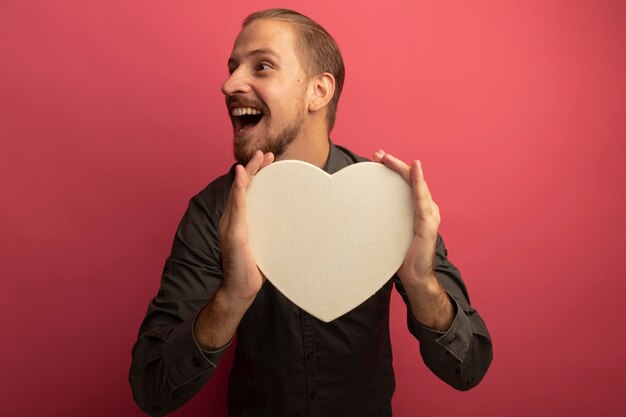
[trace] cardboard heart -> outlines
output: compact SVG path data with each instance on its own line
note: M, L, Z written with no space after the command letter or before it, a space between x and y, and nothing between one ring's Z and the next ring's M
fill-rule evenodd
M358 306L383 286L400 267L414 234L414 213L411 200L411 189L398 174L379 163L367 162L350 165L331 176L315 166L304 162L291 160L276 162L261 170L255 177L248 193L247 210L250 246L259 268L271 283L289 299L308 313L326 322L333 320Z

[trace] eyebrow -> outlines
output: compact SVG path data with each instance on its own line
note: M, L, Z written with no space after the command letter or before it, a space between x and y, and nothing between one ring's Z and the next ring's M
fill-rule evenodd
M253 50L246 54L246 56L266 55L270 55L277 59L278 59L278 54L274 51L272 49L266 48L259 48L261 49L257 49ZM228 64L229 66L236 63L237 61L233 58L231 56L228 60Z

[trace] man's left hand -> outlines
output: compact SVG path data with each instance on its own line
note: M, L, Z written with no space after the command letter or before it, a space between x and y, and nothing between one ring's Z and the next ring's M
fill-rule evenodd
M441 220L438 206L433 200L429 189L425 181L420 161L416 160L409 165L382 150L377 150L373 156L373 160L383 164L403 177L412 188L412 199L415 215L414 230L415 234L402 264L398 271L398 275L410 299L412 309L416 319L426 326L438 330L446 330L452 323L454 316L454 309L447 295L440 285L435 275L434 266L435 252L439 225Z

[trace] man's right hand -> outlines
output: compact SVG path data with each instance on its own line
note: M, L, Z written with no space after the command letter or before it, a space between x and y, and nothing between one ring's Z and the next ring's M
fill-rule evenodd
M219 349L227 344L232 338L242 318L262 286L265 279L258 268L249 246L248 226L246 219L246 208L247 192L257 172L274 161L274 154L257 151L245 167L237 165L235 169L235 177L218 230L222 257L223 279L221 286L198 315L194 325L194 335L197 342L202 349L210 351Z
M246 210L247 192L257 172L273 162L274 156L271 152L264 154L258 150L252 157L245 168L241 165L237 165L235 169L235 179L228 198L225 209L219 224L219 238L222 256L223 278L223 283L220 289L223 295L234 302L245 304L251 303L264 282L264 278L258 268L249 246L249 240L248 227L246 219Z

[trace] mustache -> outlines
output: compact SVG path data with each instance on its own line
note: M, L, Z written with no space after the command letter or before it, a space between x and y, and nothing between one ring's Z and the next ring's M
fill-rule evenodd
M238 107L252 107L262 111L263 114L269 114L269 109L263 103L257 100L234 96L227 96L225 99L227 108Z

